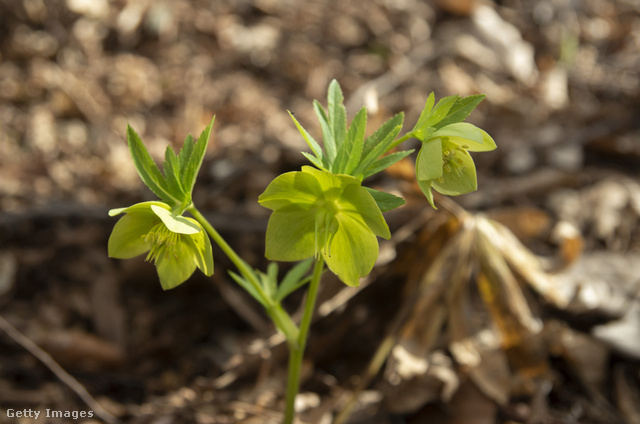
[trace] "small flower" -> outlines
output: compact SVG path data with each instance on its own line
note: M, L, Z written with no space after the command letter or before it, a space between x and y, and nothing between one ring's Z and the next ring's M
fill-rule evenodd
M445 126L429 135L422 143L422 147L416 161L416 174L419 185L431 205L435 208L432 192L432 188L445 195L459 195L477 190L477 179L475 166L469 151L475 152L495 150L496 145L492 138L484 131L468 123L456 123Z
M271 260L296 261L322 254L329 268L348 286L358 286L360 277L367 275L373 267L378 255L378 244L376 235L387 239L391 236L388 227L377 204L371 195L355 177L323 171L304 165L301 171L285 173L273 180L259 199L261 205L273 211L268 223L266 239L266 257Z
M197 267L207 276L211 276L213 272L213 260L211 244L207 235L198 222L191 218L172 215L170 206L164 203L155 201L149 201L136 204L126 208L113 209L109 211L110 217L126 213L115 225L108 242L109 257L121 259L129 259L140 255L148 251L146 260L153 262L156 266L160 282L164 290L173 288L181 284L191 276Z

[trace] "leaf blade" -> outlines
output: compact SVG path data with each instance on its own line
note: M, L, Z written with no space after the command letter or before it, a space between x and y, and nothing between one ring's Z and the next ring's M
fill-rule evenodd
M144 184L155 194L161 199L172 205L178 204L181 202L172 196L169 190L166 180L155 163L138 135L132 127L128 124L127 129L127 141L131 157L135 167Z

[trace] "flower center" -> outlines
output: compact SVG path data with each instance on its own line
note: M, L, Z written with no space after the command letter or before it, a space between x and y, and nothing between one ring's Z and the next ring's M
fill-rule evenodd
M316 211L315 220L315 255L317 256L319 252L325 253L329 256L331 256L330 246L339 226L338 222L335 216L336 212L332 206L325 205L325 207L321 207Z
M173 258L178 259L181 250L180 235L171 231L161 222L154 226L145 237L145 242L151 242L151 247L145 260L155 263L161 258L168 259Z
M459 145L443 140L442 155L442 162L443 170L448 173L454 173L458 176L461 176L465 168L463 159L457 155L461 155L468 154L468 145ZM442 183L444 175L438 179Z

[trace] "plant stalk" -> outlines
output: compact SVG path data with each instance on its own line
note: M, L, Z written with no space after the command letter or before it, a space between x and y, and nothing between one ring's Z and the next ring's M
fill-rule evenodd
M265 291L262 285L256 275L246 262L242 259L215 229L203 215L199 212L195 206L191 205L188 210L193 216L204 228L213 240L233 263L237 268L242 276L252 284L256 291L266 302L265 307L267 313L275 325L285 336L290 346L298 343L300 332L288 313L283 309L279 303L274 301Z
M304 353L306 346L307 338L315 307L320 280L324 269L324 259L320 254L314 266L312 277L307 295L303 316L300 324L297 344L289 344L290 351L288 373L285 413L283 424L292 424L295 416L295 399L299 391L300 383L300 376Z

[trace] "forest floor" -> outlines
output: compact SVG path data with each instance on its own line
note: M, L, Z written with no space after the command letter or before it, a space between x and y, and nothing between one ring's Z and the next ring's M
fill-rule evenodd
M255 200L276 175L303 166L306 146L288 115L289 109L311 133L318 135L311 100L325 101L327 85L335 77L343 88L350 118L364 103L371 129L403 110L406 130L413 126L428 96L487 94L469 120L492 135L499 149L476 156L479 191L439 201L439 210L433 212L413 181L413 159L406 159L370 184L405 197L406 205L386 215L394 237L381 245L380 262L356 290L324 277L305 362L299 406L301 422L329 424L356 399L349 423L542 423L640 423L640 3L636 0L370 1L292 0L91 0L0 0L0 422L13 424L70 422L143 424L276 423L282 419L287 351L260 308L227 276L232 264L214 247L215 273L210 280L198 272L181 287L163 293L153 266L141 259L122 261L107 258L107 240L115 222L107 210L154 198L139 180L128 154L125 129L129 122L159 161L167 144L179 148L187 133L198 135L215 114L214 133L194 193L195 202L246 261L263 270L264 234L269 213ZM304 296L296 292L284 305L295 314ZM377 351L387 360L367 374L367 367Z

